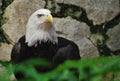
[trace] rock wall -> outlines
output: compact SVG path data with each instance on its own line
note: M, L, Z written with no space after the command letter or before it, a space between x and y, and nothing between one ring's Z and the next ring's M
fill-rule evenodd
M119 14L119 0L108 0L110 1L104 0L56 0L56 2L61 4L61 3L65 4L74 5L85 9L87 14L88 19L93 21L93 23L94 25L104 23L107 21L111 20L112 19Z
M59 36L61 36L73 41L79 46L80 52L80 56L83 58L90 58L97 57L101 55L110 55L115 54L120 52L120 45L119 47L120 41L120 34L119 36L120 30L120 7L119 0L14 0L5 10L3 15L4 23L2 26L2 28L4 32L4 34L11 43L10 47L8 52L7 52L3 50L7 48L8 47L4 48L6 44L2 44L0 52L4 55L2 56L4 57L6 53L7 55L10 54L10 49L11 51L13 45L21 36L25 34L25 32L26 24L30 15L36 10L42 8L47 8L51 10L52 14L54 17L54 25ZM2 4L0 1L0 5ZM1 60L2 58L3 57L0 57Z

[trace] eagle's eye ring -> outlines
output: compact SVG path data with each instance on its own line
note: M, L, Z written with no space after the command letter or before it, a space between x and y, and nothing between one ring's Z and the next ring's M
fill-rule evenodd
M44 14L37 14L37 17L40 18L42 16L44 16Z

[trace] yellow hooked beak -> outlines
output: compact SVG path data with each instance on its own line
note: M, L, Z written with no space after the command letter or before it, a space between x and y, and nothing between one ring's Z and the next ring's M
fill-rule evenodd
M46 22L48 22L52 23L53 22L53 18L51 14L48 14L46 20Z

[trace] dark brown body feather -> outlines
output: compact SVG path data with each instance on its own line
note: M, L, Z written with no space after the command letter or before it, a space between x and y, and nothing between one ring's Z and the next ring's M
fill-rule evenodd
M11 56L11 60L12 64L18 64L30 59L41 58L46 60L52 63L52 66L50 67L39 67L39 69L37 69L39 72L44 73L42 72L47 72L53 69L58 66L58 65L62 63L66 60L76 60L80 59L79 50L77 45L73 42L64 38L60 37L58 37L58 44L54 44L50 42L42 42L41 44L37 43L39 44L35 47L36 46L28 47L27 43L25 43L25 36L24 36L20 38L18 42L18 43L15 44L12 50ZM22 73L15 73L15 77L18 79L22 78L23 77Z

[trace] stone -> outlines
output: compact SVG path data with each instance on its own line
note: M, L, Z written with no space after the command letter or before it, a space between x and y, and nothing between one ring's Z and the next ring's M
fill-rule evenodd
M95 47L93 43L92 45L92 43L89 39L85 38L83 38L81 39L77 41L76 40L76 44L79 46L80 52L80 54L82 58L93 58L101 56L100 55L96 46Z
M90 32L89 26L87 24L83 23L71 18L72 17L67 17L65 18L54 18L54 25L58 34L61 36L66 37L71 40L76 41L80 39L81 38L85 37L89 37L91 33Z
M44 7L45 5L45 1L43 0L14 0L6 9L5 11L4 18L5 23L4 24L2 27L7 36L5 36L9 38L7 39L9 39L13 42L17 42L20 37L25 34L26 24L28 20L28 19L33 12L39 9Z
M0 8L2 5L2 0L0 0Z
M74 5L82 8L86 10L87 16L89 19L90 20L92 20L94 25L101 24L107 21L109 21L113 19L115 17L120 13L120 9L119 0L56 0L57 3L62 3L70 5Z
M0 47L0 61L10 61L10 56L13 45L4 43L2 43Z
M87 24L83 23L71 18L72 17L68 17L64 18L54 18L54 25L59 36L66 38L75 42L78 46L80 50L80 56L83 58L89 58L98 57L99 55L99 53L97 49L88 38L89 38L91 34L90 31L89 26Z
M116 51L120 50L120 23L114 27L113 28L108 30L107 33L107 34L109 37L109 39L106 44L107 44L107 45L112 51Z

